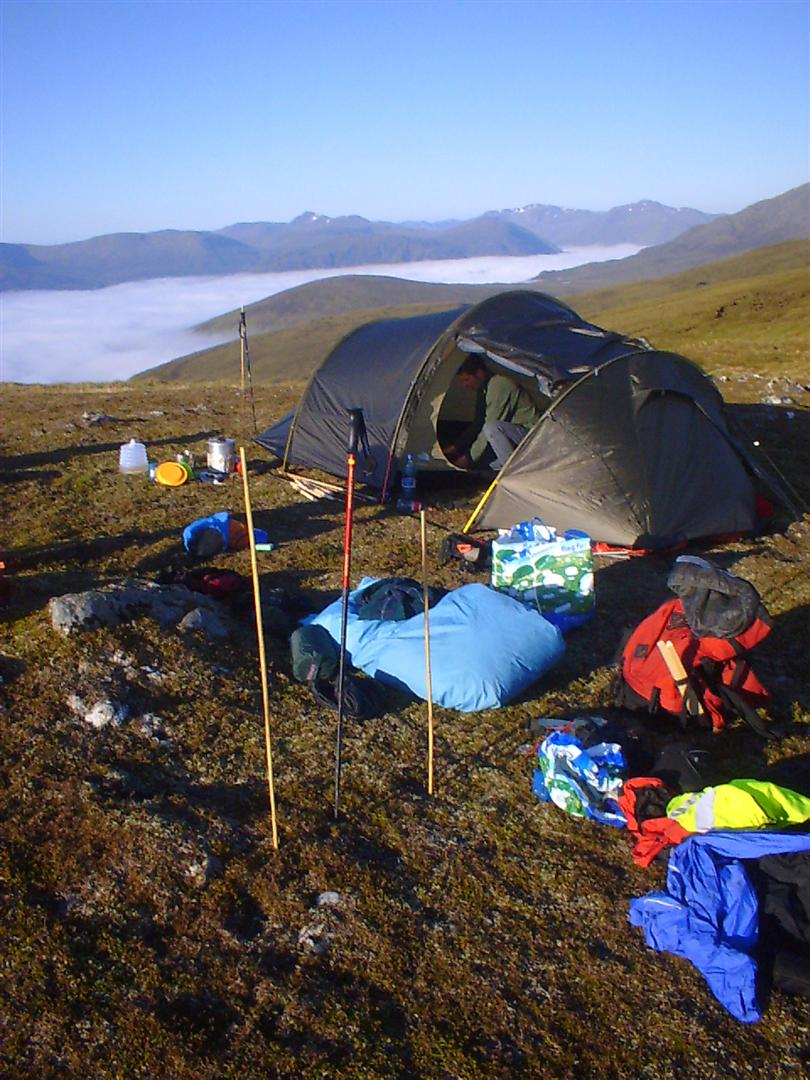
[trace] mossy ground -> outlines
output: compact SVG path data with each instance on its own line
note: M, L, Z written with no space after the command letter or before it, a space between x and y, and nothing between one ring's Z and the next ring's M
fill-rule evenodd
M597 620L571 637L563 664L510 707L473 715L436 709L436 795L425 796L426 706L392 693L383 717L346 728L341 821L332 821L335 719L292 679L286 638L266 640L280 846L272 850L255 630L249 614L225 646L184 638L147 620L66 639L52 630L47 599L182 563L180 530L202 513L243 509L241 485L190 484L175 491L117 474L118 445L137 434L161 460L188 448L201 456L212 433L238 438L255 464L250 488L256 521L278 546L259 560L263 581L297 592L313 610L338 595L344 515L339 502L303 503L250 441L251 413L232 386L2 387L0 442L5 553L14 586L0 629L0 865L2 1072L10 1076L177 1077L669 1077L801 1075L810 1065L806 1002L775 995L761 1025L742 1027L720 1007L689 964L651 952L627 920L629 900L663 883L663 868L636 868L624 833L569 818L531 796L530 718L604 707L619 635L665 599L669 557L597 562ZM777 623L760 650L756 669L775 694L774 713L795 723L788 737L768 747L737 726L711 743L726 776L757 775L768 764L810 753L810 693L807 686L810 518L787 530L708 551L758 586ZM764 407L761 380L724 384L750 427L807 501L810 425L806 397L793 406ZM371 503L357 505L353 575L420 574L418 520ZM168 739L150 740L131 723L96 731L84 725L66 705L69 694L111 694L161 718ZM436 489L429 530L430 580L457 586L463 571L437 564L443 528L460 529L473 502L471 488ZM299 388L273 385L256 392L260 423L282 415ZM240 552L215 561L249 575L249 556ZM326 889L340 894L337 906L314 906ZM85 412L109 417L98 426L81 419Z

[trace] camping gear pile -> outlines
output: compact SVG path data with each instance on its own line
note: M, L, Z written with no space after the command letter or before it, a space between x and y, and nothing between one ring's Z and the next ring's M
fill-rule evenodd
M653 892L631 903L630 921L643 929L650 947L689 959L705 977L712 992L734 1017L746 1023L762 1018L757 989L758 963L768 973L772 987L810 997L810 797L772 782L741 778L720 784L709 783L709 754L673 741L662 726L663 718L677 719L685 733L702 726L717 735L738 715L763 739L776 736L755 711L771 698L752 670L749 651L768 634L772 623L753 585L703 560L688 556L677 559L667 581L679 599L664 604L632 633L622 653L618 679L618 702L625 708L640 707L650 731L648 750L656 738L664 750L646 776L642 759L630 767L624 753L621 729L614 743L597 717L539 724L549 732L537 742L533 791L541 801L551 801L572 815L627 829L634 839L632 858L644 868L670 850L666 892ZM761 912L772 917L761 946L758 934L761 897L767 895ZM784 861L775 869L767 860L776 857Z
M626 830L635 838L631 857L643 867L672 851L666 890L632 901L629 920L643 929L650 947L687 958L704 974L711 990L732 1015L744 1022L758 1021L763 1012L757 993L757 970L767 971L774 988L810 996L810 911L807 892L810 858L810 798L771 782L740 779L711 784L712 755L671 735L673 722L680 725L682 740L702 729L717 734L740 716L764 739L775 735L756 713L771 697L752 670L750 652L769 632L772 623L753 585L701 559L683 555L674 562L667 584L678 596L639 624L622 651L614 693L623 710L619 722L594 717L541 721L532 790L540 801L550 802L575 817ZM370 678L462 712L506 704L558 661L565 646L559 626L541 614L539 602L528 606L499 588L469 583L448 592L427 592L432 631L433 686L428 691L422 654L426 612L419 611L420 585L410 578L363 579L347 598L328 606L292 636L296 677L313 685L335 671L340 634L347 658ZM560 547L573 540L575 558L584 538L572 537L562 541L536 521L523 523L493 545L492 577L500 586L512 560L537 574L549 547L561 558ZM779 942L776 952L758 944L759 907L763 913L790 911L790 920L771 916L766 942ZM768 858L790 859L788 883L767 876ZM770 881L769 901L755 882ZM500 561L499 543L514 557ZM466 546L457 535L449 543ZM772 899L779 882L779 902Z
M234 440L214 438L208 441L207 454L207 467L196 469L194 453L187 451L180 452L175 459L159 462L149 460L146 445L131 437L128 443L122 444L119 451L119 472L124 475L144 475L161 486L175 488L195 479L208 484L223 484L242 469L236 456Z

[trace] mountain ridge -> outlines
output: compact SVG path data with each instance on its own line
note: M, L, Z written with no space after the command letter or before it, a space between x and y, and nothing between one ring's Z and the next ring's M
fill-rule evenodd
M356 214L334 217L307 211L288 222L239 222L214 231L165 229L152 232L117 232L59 245L0 244L0 289L89 289L151 278L342 267L488 256L550 254L565 246L657 243L691 226L696 221L713 217L694 210L683 211L648 200L603 211L564 211L558 207L533 204L525 208L488 212L470 219L432 223L372 221ZM547 225L550 236L542 235Z
M632 282L648 280L687 270L700 265L774 244L810 237L810 183L806 183L772 198L758 202L732 215L723 215L706 224L696 226L669 242L645 249L625 259L601 263L591 263L563 271L546 271L531 279L544 289L570 294Z
M497 215L503 220L517 221L525 228L561 246L586 246L590 244L611 245L620 242L630 242L646 246L655 245L669 241L695 225L707 223L718 216L690 208L673 208L652 200L645 199L634 203L621 205L604 212L598 212L541 204L531 204L520 208L489 212L488 216Z

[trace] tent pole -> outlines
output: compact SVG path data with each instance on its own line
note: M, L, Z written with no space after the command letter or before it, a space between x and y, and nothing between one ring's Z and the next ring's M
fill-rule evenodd
M495 478L486 490L468 519L463 528L463 532L468 533L483 507L489 498L492 492L498 483L501 474L500 470Z
M240 446L240 457L251 560L259 658L264 716L265 740L272 833L273 848L278 850L278 839L270 729L269 699L266 662L264 642L259 581L254 530L248 483L248 473L244 448Z
M429 609L429 599L427 573L426 540L426 523L425 510L420 509L420 529L423 583L425 640L426 680L428 711L428 757L427 761L428 777L427 791L429 796L433 796L433 771L434 737L432 684L430 652Z

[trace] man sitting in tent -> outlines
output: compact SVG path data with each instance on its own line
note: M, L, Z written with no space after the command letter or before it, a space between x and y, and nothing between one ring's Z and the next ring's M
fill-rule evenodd
M486 366L481 355L473 354L467 357L460 367L457 376L463 387L477 394L476 417L454 444L444 449L445 457L460 468L485 468L500 470L540 416L540 410L528 392L504 374L493 374Z

